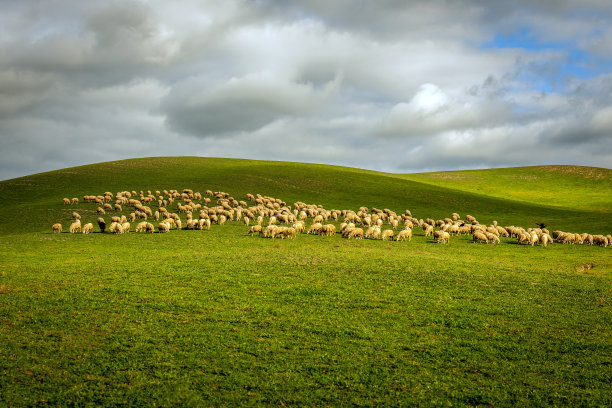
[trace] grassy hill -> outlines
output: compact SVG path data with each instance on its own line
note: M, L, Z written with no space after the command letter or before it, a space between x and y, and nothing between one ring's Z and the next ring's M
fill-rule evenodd
M321 205L328 209L389 208L399 213L409 208L417 218L443 218L455 212L473 215L483 223L529 226L543 221L553 229L607 234L611 232L610 170L547 167L399 175L342 167L294 163L185 157L124 160L65 169L0 182L3 200L0 223L0 406L348 406L509 405L568 406L612 406L612 309L612 252L610 248L555 244L548 247L516 245L516 238L503 238L500 245L472 244L469 236L454 236L449 244L435 244L416 227L411 243L302 235L291 241L247 236L245 226L236 220L207 231L173 230L166 234L99 234L52 234L50 226L59 220L67 229L72 211L78 211L85 222L96 221L95 204L61 205L61 199L108 191L182 189L225 191L242 200L247 192ZM580 203L569 197L580 190Z
M607 234L612 230L612 170L592 169L590 174L582 168L564 167L561 173L553 167L484 170L406 175L398 175L344 167L298 163L190 157L174 158L146 158L102 163L59 170L0 182L0 195L11 198L0 215L0 234L16 230L45 231L54 220L69 219L71 210L57 205L63 197L81 197L85 194L100 194L105 191L177 189L188 188L203 190L227 191L239 198L250 192L279 197L289 203L300 201L324 205L328 209L356 209L362 206L392 209L399 213L409 208L416 218L444 218L455 212L470 214L485 223L497 220L500 224L532 226L534 222L544 222L552 228ZM573 200L577 190L581 200Z

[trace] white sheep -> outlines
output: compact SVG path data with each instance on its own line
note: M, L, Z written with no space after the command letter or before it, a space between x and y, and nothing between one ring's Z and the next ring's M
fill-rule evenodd
M408 228L405 228L399 232L396 238L396 241L400 241L401 240L405 241L406 239L407 238L410 243L412 236L412 229Z
M82 231L83 234L88 234L92 232L93 232L93 225L92 223L88 223L83 226Z
M81 230L81 224L80 220L77 220L71 224L69 228L69 232L72 233L74 233L78 231L80 232Z
M56 223L52 225L52 232L55 232L62 233L62 224L60 223Z

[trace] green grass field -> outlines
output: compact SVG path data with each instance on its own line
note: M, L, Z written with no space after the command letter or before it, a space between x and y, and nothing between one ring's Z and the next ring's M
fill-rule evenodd
M471 244L469 236L453 237L448 245L435 244L416 227L412 243L300 235L294 241L246 236L247 228L236 220L207 231L173 230L166 234L99 234L56 234L51 233L51 224L61 221L67 231L72 211L77 210L86 222L96 222L95 204L61 205L62 198L129 190L191 189L225 191L242 201L247 192L321 205L328 209L388 208L399 213L409 208L416 218L444 218L455 212L474 215L481 223L529 227L544 221L550 229L606 234L612 233L611 171L606 169L540 167L410 175L389 174L341 167L293 163L185 157L136 159L82 166L0 182L3 201L0 224L0 406L374 406L526 406L611 406L612 402L611 248L555 244L546 248L516 245L516 239L503 238L500 245ZM581 202L570 198L578 188Z

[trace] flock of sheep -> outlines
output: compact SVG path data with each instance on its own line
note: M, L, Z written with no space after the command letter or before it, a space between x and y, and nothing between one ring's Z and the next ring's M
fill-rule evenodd
M431 236L435 243L448 243L453 235L471 235L473 243L500 244L500 237L516 238L519 244L547 246L552 243L599 245L603 247L612 246L612 236L597 235L559 231L550 232L545 228L525 228L514 226L500 227L495 220L488 226L479 223L474 216L466 215L463 220L458 213L453 213L448 219L415 219L409 210L399 215L392 210L362 207L357 210L327 210L323 206L296 202L290 207L283 201L273 197L247 194L244 200L238 201L226 193L207 190L204 195L185 188L181 193L177 190L149 191L124 191L114 194L107 192L101 195L85 195L82 201L96 205L97 223L101 232L120 234L130 232L132 224L137 222L134 232L155 233L155 227L149 220L155 219L159 233L166 233L173 229L209 230L212 224L222 225L227 221L239 221L249 228L248 234L274 238L294 238L299 234L309 234L334 237L337 233L348 239L371 239L403 241L411 241L414 228L420 228L426 237ZM73 222L69 226L69 233L81 232L85 234L93 232L94 225L90 222L82 226L80 213L72 211ZM62 204L73 206L79 203L79 198L63 198ZM63 228L61 222L52 225L52 232L62 232ZM129 216L121 214L125 206L130 208ZM119 214L111 216L109 223L104 217L109 212ZM180 217L181 213L185 214L185 225ZM340 224L338 229L332 221Z

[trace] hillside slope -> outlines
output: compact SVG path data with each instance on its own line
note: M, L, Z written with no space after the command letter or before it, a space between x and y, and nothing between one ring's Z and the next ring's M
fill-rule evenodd
M608 212L612 210L612 169L577 166L534 166L525 167L478 170L438 172L400 175L406 179L459 190L475 192L489 196L549 206L588 210L600 210Z
M606 194L612 184L609 176L604 170L601 178L573 173L570 186L579 186L582 198L580 206L563 197L570 195L567 178L552 172L546 172L545 168L512 169L515 178L505 177L503 170L406 175L398 175L337 166L284 162L192 157L160 157L115 161L63 169L0 182L0 193L4 197L11 197L0 214L0 234L15 233L22 231L47 231L51 223L70 219L71 207L60 205L63 197L81 197L85 194L101 194L105 191L179 189L226 191L238 198L248 193L279 197L289 203L301 201L323 205L327 208L356 209L360 206L388 208L398 212L410 209L417 218L441 218L449 216L452 212L469 213L487 224L495 219L503 225L511 224L529 226L536 222L543 222L553 228L608 234L612 229L610 195ZM543 200L530 200L525 199L534 188ZM528 188L519 177L538 180ZM93 215L96 207L90 203L87 210ZM472 180L480 180L473 189L468 188ZM449 181L449 174L464 183ZM559 206L555 200L564 200L565 206Z

